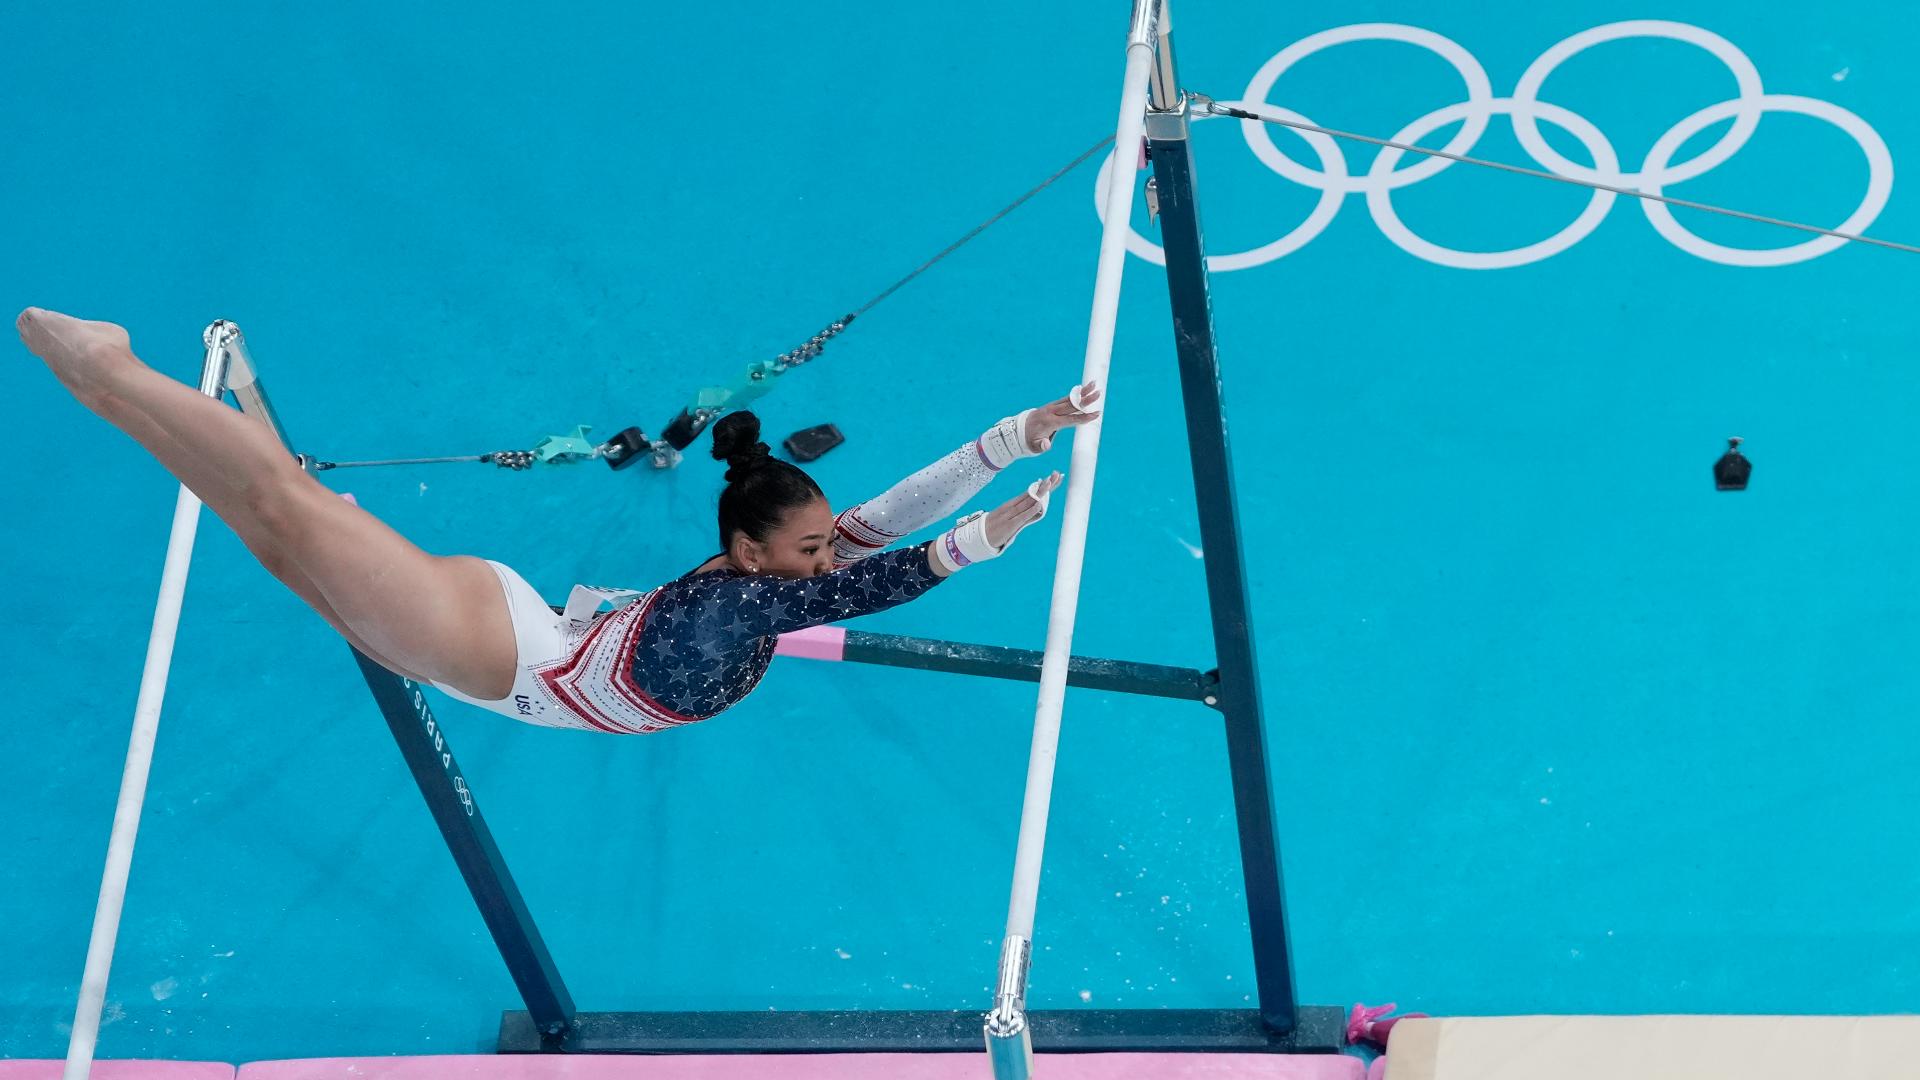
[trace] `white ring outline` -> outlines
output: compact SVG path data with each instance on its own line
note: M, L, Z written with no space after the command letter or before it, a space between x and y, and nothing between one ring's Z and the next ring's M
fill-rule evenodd
M1250 268L1285 257L1318 237L1343 207L1346 193L1333 186L1324 187L1313 209L1302 223L1276 240L1247 251L1208 255L1206 261L1209 271L1220 272ZM1335 139L1322 134L1302 131L1302 135L1320 158L1323 168L1345 176L1346 164ZM1126 244L1129 252L1155 265L1165 266L1164 250L1129 224ZM1110 149L1099 170L1095 186L1096 217L1104 224L1105 200L1115 161L1115 152ZM1297 115L1268 105L1266 109L1293 117ZM1245 108L1246 102L1230 101L1219 104ZM1195 121L1210 119L1210 115L1200 115Z
M1523 149L1549 172L1586 181L1641 188L1650 182L1655 188L1693 178L1722 163L1743 147L1757 126L1762 109L1757 103L1764 93L1759 72L1751 59L1726 38L1698 26L1665 20L1629 20L1602 25L1574 34L1551 46L1526 68L1510 97L1517 107L1511 113L1515 133ZM1738 91L1734 125L1716 144L1686 162L1663 169L1661 175L1649 178L1644 163L1640 172L1606 174L1571 161L1554 151L1540 134L1531 109L1546 78L1564 61L1596 44L1647 37L1672 40L1700 47L1721 61L1733 75Z
M1273 56L1255 73L1241 96L1240 107L1284 114L1301 122L1311 122L1301 115L1276 108L1266 100L1280 76L1300 60L1338 45L1362 41L1394 41L1425 48L1453 66L1467 89L1467 105L1484 105L1493 98L1489 77L1477 58L1453 40L1423 28L1393 23L1363 23L1329 29L1296 41ZM1308 188L1331 188L1344 194L1371 190L1381 182L1372 180L1372 170L1362 177L1346 172L1344 181L1302 166L1277 147L1266 124L1256 120L1242 120L1242 135L1257 158L1284 177ZM1442 149L1459 155L1476 144L1488 125L1488 112L1468 113L1460 130ZM1386 187L1399 187L1425 179L1455 164L1447 159L1431 157L1383 179Z
M1861 203L1836 230L1857 235L1881 214L1892 192L1893 158L1881 136L1857 114L1820 99L1762 92L1758 69L1736 45L1705 28L1663 20L1627 20L1590 28L1556 43L1528 66L1511 98L1491 98L1479 61L1448 38L1405 24L1369 23L1332 28L1287 45L1258 70L1243 101L1222 104L1258 107L1297 123L1311 123L1304 116L1264 102L1280 75L1306 56L1348 41L1385 40L1421 45L1452 63L1468 84L1469 100L1431 113L1407 126L1394 141L1406 141L1406 132L1426 132L1442 114L1464 123L1444 152L1459 153L1475 144L1493 114L1509 114L1522 147L1551 172L1566 177L1635 188L1649 195L1722 164L1745 145L1765 111L1791 112L1826 120L1856 140L1869 164L1869 184ZM1538 100L1539 89L1561 63L1596 44L1639 37L1664 38L1698 46L1723 61L1736 80L1739 96L1695 111L1659 137L1636 173L1620 172L1611 145L1592 123L1570 111ZM1374 221L1398 247L1426 260L1467 269L1522 265L1557 254L1591 233L1616 200L1600 191L1574 224L1541 242L1504 252L1462 252L1432 244L1408 230L1384 193L1437 173L1455 162L1437 157L1400 171L1393 168L1403 152L1381 148L1389 164L1353 178L1337 143L1317 132L1299 131L1321 159L1323 171L1309 170L1278 150L1264 122L1243 119L1242 132L1258 159L1286 178L1323 194L1306 221L1279 239L1248 251L1208 257L1209 268L1221 271L1251 268L1291 254L1319 235L1337 214L1346 194L1365 191ZM1782 266L1822 256L1849 242L1845 237L1826 236L1776 249L1740 249L1712 243L1680 226L1666 203L1639 200L1657 233L1681 250L1708 261L1747 267ZM1575 164L1552 150L1538 132L1541 117L1576 134L1600 162L1596 142L1608 150L1612 171ZM1735 123L1715 145L1677 166L1667 161L1687 140L1714 122L1732 117ZM1134 230L1129 230L1128 251L1164 266L1164 250ZM1097 213L1114 164L1110 152L1095 184Z
M1619 196L1612 191L1594 190L1589 203L1573 223L1544 240L1506 251L1470 252L1441 247L1413 233L1400 219L1391 203L1391 191L1381 187L1367 192L1367 206L1378 228L1394 245L1426 261L1461 269L1502 269L1524 265L1557 255L1592 233L1605 219ZM1563 107L1536 101L1530 106L1543 118L1574 135L1594 156L1596 166L1618 168L1617 156L1609 142L1593 123ZM1425 134L1465 117L1472 103L1462 103L1438 109L1412 122L1391 138L1393 142L1412 143ZM1372 167L1374 171L1388 170L1405 152L1390 147L1382 148ZM1521 105L1511 99L1495 99L1485 104L1489 114L1515 114Z
M1834 230L1858 235L1885 208L1894 181L1891 153L1881 136L1859 116L1831 102L1793 95L1768 94L1760 96L1761 112L1790 112L1828 121L1853 138L1865 154L1870 169L1867 190L1859 206ZM1705 260L1743 267L1777 267L1818 257L1850 242L1841 237L1819 236L1801 243L1773 249L1746 249L1729 247L1708 241L1680 225L1668 205L1654 200L1640 200L1650 222L1663 237L1682 250ZM1728 101L1705 107L1668 129L1649 152L1643 171L1653 171L1657 161L1660 165L1692 135L1733 113L1742 102ZM1643 189L1650 194L1661 194L1658 185Z

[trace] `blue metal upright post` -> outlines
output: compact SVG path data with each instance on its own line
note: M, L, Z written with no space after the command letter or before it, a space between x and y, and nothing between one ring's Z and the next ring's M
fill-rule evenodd
M1292 966L1263 725L1263 713L1206 270L1203 235L1196 201L1188 105L1175 80L1171 39L1163 23L1146 130L1163 246L1218 666L1217 700L1209 700L1224 717L1261 1017L1276 1032L1293 1032L1301 1024ZM1112 183L1126 180L1132 148L1116 147Z

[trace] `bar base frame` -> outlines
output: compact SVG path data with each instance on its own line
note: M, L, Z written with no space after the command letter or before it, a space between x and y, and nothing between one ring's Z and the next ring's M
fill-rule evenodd
M497 1053L674 1054L983 1053L981 1011L969 1010L923 1010L623 1012L580 1012L565 1035L543 1037L525 1010L503 1013ZM1159 1052L1286 1053L1338 1053L1344 1045L1345 1011L1333 1006L1299 1006L1295 1030L1282 1035L1264 1024L1257 1009L1204 1009L1036 1010L1029 1013L1036 1053Z

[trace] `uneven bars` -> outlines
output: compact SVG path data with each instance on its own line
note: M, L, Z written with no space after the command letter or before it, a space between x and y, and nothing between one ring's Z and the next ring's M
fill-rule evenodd
M997 1080L1024 1080L1032 1071L1032 1045L1024 1006L1035 911L1092 496L1103 420L1097 419L1075 431L1055 571L1005 938L1002 945L994 1007L984 1022L986 1043ZM1155 0L1136 0L1107 192L1103 228L1081 384L1096 381L1105 388L1112 352L1133 198L1132 165L1143 136L1149 76L1154 60Z
M150 768L202 503L183 483L179 488L161 582L107 853L62 1080L87 1080L90 1073ZM228 357L225 343L209 336L199 391L217 400L222 396Z

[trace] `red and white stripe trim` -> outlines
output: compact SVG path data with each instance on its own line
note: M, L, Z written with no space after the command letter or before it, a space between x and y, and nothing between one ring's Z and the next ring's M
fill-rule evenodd
M642 600L602 616L567 657L536 668L533 675L558 706L579 721L578 726L618 734L647 734L703 720L673 711L645 694L633 678L632 665L647 617L658 591Z
M840 513L836 521L836 531L850 543L861 548L876 550L884 548L900 537L880 530L858 517L852 508Z

